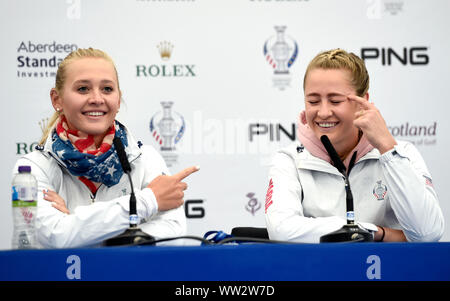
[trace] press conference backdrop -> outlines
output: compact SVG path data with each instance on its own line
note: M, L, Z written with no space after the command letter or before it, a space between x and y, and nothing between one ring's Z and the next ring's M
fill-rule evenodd
M16 160L33 149L42 134L42 128L53 112L48 91L53 87L57 64L71 51L77 48L93 47L105 50L116 62L124 98L118 118L129 127L136 138L159 149L173 173L192 165L201 165L201 170L187 179L190 188L186 191L185 204L189 234L201 236L208 230L230 231L233 226L264 226L264 204L268 181L268 164L275 151L296 139L296 123L299 112L304 108L302 82L307 63L320 51L339 47L358 54L365 59L371 77L370 98L380 110L395 138L411 141L420 150L428 165L446 220L450 220L449 190L450 146L449 96L447 92L450 64L449 12L450 2L445 0L424 1L416 0L302 0L136 0L122 1L100 0L16 0L0 1L1 65L0 80L2 88L1 119L2 135L0 187L0 249L10 249L12 226L10 193L11 171ZM450 241L449 221L442 241Z

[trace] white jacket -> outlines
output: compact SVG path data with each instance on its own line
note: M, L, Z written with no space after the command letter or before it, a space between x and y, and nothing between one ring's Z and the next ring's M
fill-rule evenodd
M438 241L444 232L444 220L432 182L431 177L421 156L417 150L411 143L398 141L394 149L382 155L375 148L356 162L349 175L349 181L354 200L355 222L364 222L366 228L377 231L374 224L402 230L409 241ZM270 185L266 199L266 223L270 239L314 243L319 242L321 236L339 229L346 223L346 195L343 177L333 165L314 156L302 146L299 141L276 153L269 173Z
M119 183L109 188L102 184L98 189L94 197L89 188L75 176L71 175L52 152L52 143L50 135L42 150L32 152L19 159L14 167L13 174L17 173L17 166L22 165L30 165L33 174L38 180L38 205L36 223L38 241L44 248L64 248L88 246L100 244L104 240L115 236L126 230L129 226L129 202L131 189L128 176L124 173ZM138 226L144 231L157 239L185 235L186 231L186 220L183 207L159 213L156 199L151 189L146 187L154 178L162 174L170 174L163 159L152 146L139 146L127 130L128 145L125 149L132 169L131 173L137 204L137 213L142 223ZM65 201L70 214L68 215L52 207L50 202L43 199L43 189L55 190Z

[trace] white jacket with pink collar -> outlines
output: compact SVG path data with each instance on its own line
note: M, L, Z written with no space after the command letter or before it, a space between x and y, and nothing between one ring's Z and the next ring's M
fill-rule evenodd
M355 221L361 223L370 230L376 230L375 225L403 230L408 241L438 241L444 233L444 219L432 181L431 176L418 150L410 142L398 141L392 150L381 155L377 149L368 148L363 136L356 149L363 149L363 155L357 159L349 174L349 182L353 193ZM343 175L323 156L313 155L301 142L296 142L275 154L269 173L269 187L266 199L266 224L270 238L274 240L315 243L320 241L321 236L339 229L346 223L346 195ZM300 138L306 139L304 133L299 133ZM313 149L315 145L307 144ZM313 152L320 153L316 148Z

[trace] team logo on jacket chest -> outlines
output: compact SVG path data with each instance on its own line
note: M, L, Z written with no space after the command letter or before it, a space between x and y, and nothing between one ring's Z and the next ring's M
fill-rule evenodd
M380 201L385 200L385 198L387 191L387 186L383 184L381 180L376 182L377 183L374 187L373 190L373 194L376 198L376 199Z

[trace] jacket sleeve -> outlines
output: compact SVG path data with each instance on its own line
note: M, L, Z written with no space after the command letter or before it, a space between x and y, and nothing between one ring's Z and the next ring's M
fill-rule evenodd
M46 159L40 160L46 166L41 166L35 163L37 160L29 160L26 158L22 158L17 161L16 166L23 165L30 165L32 169L32 174L36 177L38 184L38 204L36 220L36 227L37 237L40 247L49 248L68 248L97 245L106 239L114 236L124 231L129 225L129 196L125 196L102 202L96 202L90 205L90 200L86 200L87 205L78 206L75 210L68 215L52 207L50 202L44 200L43 189L50 189L58 192L57 188L53 186L55 178L62 179L62 173L59 177L57 174L62 172L60 168L51 164L47 164ZM145 189L136 193L138 216L148 218L156 214L157 210L156 200L154 200L154 195L150 189Z
M406 237L410 241L438 241L443 234L444 228L444 218L439 204L437 195L432 184L432 179L423 159L417 149L410 143L401 142L395 146L393 150L387 152L380 157L383 173L390 189L389 196L392 209L394 212Z
M269 187L266 197L266 215L265 213L266 224L270 239L282 241L290 241L310 243L315 243L319 242L321 236L337 230L347 223L344 218L336 216L322 217L308 217L304 216L302 204L302 192L301 181L298 176L297 168L294 159L289 155L285 153L279 152L274 157L269 173Z
M41 246L45 248L68 248L90 246L96 246L106 239L116 236L129 227L129 195L114 197L106 201L99 201L91 204L90 200L77 200L76 203L81 204L67 215L52 207L50 202L43 199L43 190L48 188L57 192L58 180L62 181L62 169L56 164L51 164L52 158L43 158L43 154L35 153L33 158L21 158L16 164L15 171L18 165L31 165L33 174L38 180L38 210L36 221L37 238ZM138 216L144 223L140 225L141 229L158 239L163 238L184 235L186 230L186 225L183 207L159 213L157 202L152 190L146 187L153 178L163 173L169 173L163 160L155 149L143 151L138 164L143 164L138 169L143 173L134 178L138 178L142 181L134 182ZM80 198L82 194L74 191L74 193L66 192L71 196ZM171 244L179 244L179 241L175 241ZM129 181L124 177L123 181ZM74 186L75 190L80 189Z

